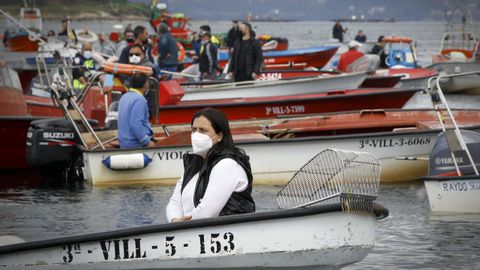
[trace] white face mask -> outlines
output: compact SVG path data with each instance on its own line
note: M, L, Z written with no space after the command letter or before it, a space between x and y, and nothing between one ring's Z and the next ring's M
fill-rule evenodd
M133 64L137 64L140 63L141 59L141 57L136 55L133 55L129 57L129 62Z
M83 54L84 58L89 59L92 57L92 52L90 51L84 51Z
M204 157L211 148L213 145L212 138L205 134L197 132L191 133L191 137L193 152L196 154Z

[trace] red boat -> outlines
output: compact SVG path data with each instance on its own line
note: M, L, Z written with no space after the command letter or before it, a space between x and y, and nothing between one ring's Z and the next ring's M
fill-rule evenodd
M400 108L420 89L354 89L350 90L336 90L323 93L288 96L284 96L253 98L240 98L193 101L182 101L174 105L159 106L159 119L152 120L156 124L180 124L189 123L193 114L202 108L207 107L213 107L221 110L226 113L230 120L245 120L254 119L273 118L296 115L309 115L328 112L386 108Z
M7 67L0 68L0 127L0 150L0 170L13 169L19 169L28 168L25 157L27 131L31 121L38 119L28 114L27 107L17 75L14 71Z
M326 65L335 54L338 49L338 46L321 46L319 47L313 47L280 51L269 51L263 53L264 61L264 66L266 70L291 69L304 69L308 67L314 67L320 69ZM228 52L221 52L219 55L218 66L224 68L228 61Z

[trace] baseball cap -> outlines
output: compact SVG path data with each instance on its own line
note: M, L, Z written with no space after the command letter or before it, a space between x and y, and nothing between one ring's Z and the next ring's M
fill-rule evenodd
M349 42L348 45L349 48L353 48L357 46L359 47L363 46L361 43L355 40L353 40Z

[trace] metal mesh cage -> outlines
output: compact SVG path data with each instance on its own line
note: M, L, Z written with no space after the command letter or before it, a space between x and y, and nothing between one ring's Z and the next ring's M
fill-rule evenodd
M346 211L364 209L367 211L371 208L371 204L378 194L380 171L380 165L378 159L369 153L363 152L358 152L335 149L326 149L318 154L305 164L279 192L277 195L277 202L280 208L296 208L318 203L331 203L340 202Z

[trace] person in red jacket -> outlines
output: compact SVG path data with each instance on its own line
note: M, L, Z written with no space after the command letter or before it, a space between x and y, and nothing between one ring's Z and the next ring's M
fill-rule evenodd
M338 70L342 72L347 72L347 69L349 65L364 55L363 53L359 51L359 48L363 45L357 41L353 40L348 43L348 48L350 49L341 55L337 65L337 70Z

